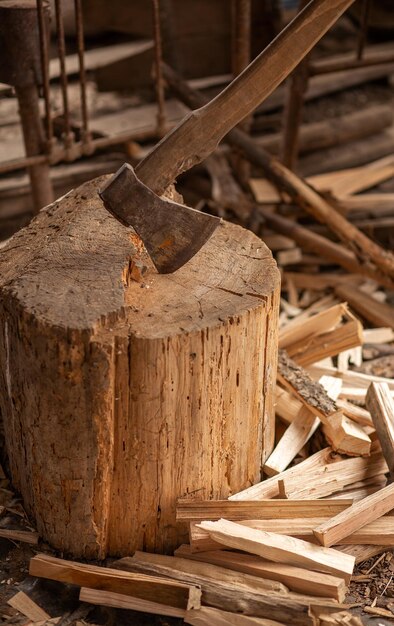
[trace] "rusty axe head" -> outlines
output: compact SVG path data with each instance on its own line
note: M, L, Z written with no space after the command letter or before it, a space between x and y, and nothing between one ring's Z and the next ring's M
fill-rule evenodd
M132 167L125 163L103 188L98 192L106 208L120 221L127 226L132 226L141 238L153 262L159 273L170 273L175 271L193 257L210 237L222 220L158 196L138 179Z

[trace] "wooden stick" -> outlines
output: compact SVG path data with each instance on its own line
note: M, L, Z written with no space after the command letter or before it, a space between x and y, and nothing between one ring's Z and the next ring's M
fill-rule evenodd
M330 518L304 518L284 520L267 519L259 520L243 520L236 522L243 526L267 532L272 532L282 535L288 535L299 539L303 539L316 545L317 541L313 534L313 530L318 526L328 521ZM394 546L394 524L391 516L385 516L380 519L374 521L366 525L362 528L341 539L341 544L346 545L354 545L361 544ZM200 528L199 523L191 522L190 527L190 546L192 553L197 552L201 553L221 549L220 544L216 541L210 538L209 533Z
M241 153L255 165L262 168L269 179L285 192L299 205L319 221L324 223L344 241L353 251L362 264L366 258L375 263L378 268L391 279L394 277L394 256L373 242L341 215L313 189L270 155L239 129L234 129L226 136L226 141L239 149ZM206 100L199 93L192 90L169 68L165 66L164 74L167 81L180 99L192 108L204 105ZM303 15L304 10L298 15Z
M320 525L313 530L314 534L320 543L325 546L329 546L340 543L343 538L382 516L389 511L394 508L394 483L388 486L356 503L330 520Z
M248 528L240 524L226 520L220 520L213 522L205 521L199 525L202 529L207 530L213 539L231 548L249 552L277 562L285 563L308 569L320 571L342 577L348 583L354 568L354 558L345 556L335 550L320 547L302 540L274 533Z
M275 580L284 584L292 591L300 593L333 598L339 602L344 600L346 592L346 587L343 579L332 575L314 572L298 567L267 561L258 556L223 550L212 551L203 553L193 553L188 545L183 545L175 551L175 555L180 557L209 563L259 577Z
M20 591L7 601L7 603L22 614L29 619L34 622L45 621L51 619L51 616L31 599L27 594L22 591Z
M251 617L236 613L232 613L209 607L202 607L197 611L195 610L186 612L184 618L184 622L193 626L227 626L231 623L231 626L285 626L283 622L279 622L268 619Z
M385 326L390 327L394 327L394 307L388 304L379 302L367 294L356 288L349 285L345 286L339 285L335 289L335 293L341 298L345 299L356 312L373 324L378 327Z
M186 610L155 602L151 600L146 600L115 592L107 591L100 589L94 589L83 587L80 589L79 601L102 606L132 610L138 611L151 614L182 618L186 615Z
M292 500L287 501L277 500L249 501L212 500L206 501L178 500L176 518L178 522L197 522L209 519L213 521L224 517L233 521L252 519L275 519L310 518L332 516L344 510L352 504L352 499L344 502L314 499L298 501Z
M314 598L310 596L305 596L287 591L280 584L245 574L238 574L228 569L204 563L173 557L137 552L132 558L126 557L116 562L114 566L134 572L151 572L175 579L193 581L201 586L203 604L208 604L217 608L235 612L241 612L247 615L272 619L282 621L287 624L294 624L298 626L313 625L313 620L309 618L309 606L314 602ZM281 592L272 590L273 583L282 588ZM327 606L333 606L333 602L326 598ZM271 590L266 586L271 585Z
M366 396L366 405L370 413L377 432L382 449L383 454L387 463L391 478L394 479L394 402L387 384L383 383L371 383Z
M166 605L184 610L198 606L200 594L198 589L183 583L166 580L156 577L121 572L110 568L106 568L60 559L43 554L39 554L31 559L29 573L33 576L47 578L76 585L97 588L107 591L127 594L143 600L151 601L152 597L160 604Z
M35 545L38 543L39 538L39 534L35 532L29 531L24 531L9 529L0 528L0 537L5 538L11 540L18 541Z

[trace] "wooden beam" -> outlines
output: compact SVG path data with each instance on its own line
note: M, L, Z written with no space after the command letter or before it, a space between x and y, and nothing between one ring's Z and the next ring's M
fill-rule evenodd
M208 563L259 577L275 580L284 584L292 591L304 594L333 598L339 602L344 600L346 592L346 586L342 578L318 572L312 572L306 569L265 560L258 556L223 550L211 551L203 553L193 553L189 545L183 545L175 551L175 556Z
M371 415L381 446L383 454L387 463L391 478L394 479L394 402L387 383L371 383L366 396L366 405Z
M394 508L394 482L375 493L354 504L345 511L341 512L333 518L318 526L313 531L320 544L327 546L340 543L343 538L382 516L389 511Z
M204 521L199 525L202 529L208 531L212 539L232 548L252 553L277 562L285 563L308 569L320 571L342 577L348 583L355 563L353 558L346 558L335 550L328 548L323 548L302 540L275 533L252 529L237 523L226 520L220 520L215 522Z
M199 597L198 590L184 583L166 580L156 577L121 572L117 570L60 559L43 554L38 554L30 560L29 574L35 576L81 586L87 586L111 592L122 593L144 600L151 601L153 596L158 603L185 610L192 607Z
M340 503L336 501L314 499L301 501L291 500L286 501L280 500L247 501L213 500L204 501L184 500L178 500L176 516L177 522L197 522L205 520L217 520L224 517L233 521L252 519L284 519L332 516L344 510L352 504L352 499Z

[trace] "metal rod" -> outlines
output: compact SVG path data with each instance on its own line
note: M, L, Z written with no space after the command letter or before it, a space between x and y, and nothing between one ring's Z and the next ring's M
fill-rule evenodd
M371 4L371 0L363 0L362 13L359 35L357 46L357 60L362 60L363 56L367 33Z
M15 86L15 90L18 100L26 153L27 157L41 154L44 141L44 133L40 117L38 91L37 86L33 84L24 86ZM43 207L49 204L53 201L53 190L49 175L49 165L47 161L43 161L40 163L29 163L28 170L31 184L34 212L36 213Z
M234 77L238 75L249 65L251 58L251 0L232 0L231 7L232 41L232 53L231 57L232 61L232 72ZM236 154L233 165L239 180L243 184L247 184L250 174L250 164L243 158ZM237 126L246 132L249 133L254 115L251 115Z
M306 56L295 69L292 74L287 88L283 116L283 141L280 153L280 157L283 164L290 169L294 170L297 161L299 149L299 132L302 119L302 114L304 103L304 96L308 87L309 75L308 64L309 66L308 56ZM299 5L299 13L307 5L309 0L300 0Z
M66 53L64 27L63 21L62 0L55 0L56 27L57 31L57 36L58 52L60 67L60 79L63 103L64 129L65 129L63 139L66 150L70 149L72 146L74 138L71 128L68 97L68 83L65 58L66 58Z
M53 124L51 112L50 95L49 61L48 40L47 23L44 12L44 0L37 0L38 23L39 29L40 53L43 84L43 91L45 107L45 124L46 134L47 152L51 151L53 139Z
M79 66L79 79L80 87L81 107L82 129L81 137L82 139L82 143L85 144L88 152L90 151L90 147L91 135L89 131L89 123L86 88L86 75L84 57L84 36L83 17L81 0L74 0L76 32L77 39Z
M160 0L152 0L153 14L154 46L155 53L154 70L154 74L157 103L158 104L157 121L157 129L159 137L165 136L166 128L165 99L164 82L162 72L162 43L160 17Z

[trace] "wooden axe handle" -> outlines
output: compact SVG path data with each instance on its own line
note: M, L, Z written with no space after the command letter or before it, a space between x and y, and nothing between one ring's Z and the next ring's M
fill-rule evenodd
M292 21L260 54L254 61L215 98L204 106L190 113L170 132L162 139L152 151L135 169L140 180L153 191L160 195L176 178L179 174L205 159L213 152L223 137L265 100L291 72L354 0L312 0Z

